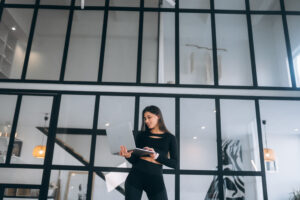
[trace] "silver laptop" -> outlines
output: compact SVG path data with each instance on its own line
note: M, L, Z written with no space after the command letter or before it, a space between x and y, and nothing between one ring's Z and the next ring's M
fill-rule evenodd
M144 149L136 148L135 142L134 139L133 130L132 126L130 122L123 122L121 123L111 124L107 124L106 127L106 132L109 145L112 154L117 155L119 155L120 147L122 144L126 147L128 151L133 150L133 154L140 155L138 156L148 155L152 153L153 152Z

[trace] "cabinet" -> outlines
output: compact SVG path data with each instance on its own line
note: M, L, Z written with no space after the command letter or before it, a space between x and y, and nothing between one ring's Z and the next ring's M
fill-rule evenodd
M14 36L13 32L14 31L10 29L12 28L7 26L3 23L1 23L0 26L0 78L4 79L10 77L11 70L14 58L15 51L17 42L17 38Z

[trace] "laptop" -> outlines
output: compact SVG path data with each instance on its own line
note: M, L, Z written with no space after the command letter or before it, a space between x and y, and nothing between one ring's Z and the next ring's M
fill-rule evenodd
M132 155L133 154L134 154L138 156L146 156L152 154L153 152L144 149L136 148L136 147L134 139L133 130L132 126L130 122L123 122L121 123L111 124L107 124L106 127L106 132L109 145L111 153L115 155L119 155L120 150L120 146L123 145L127 148L128 151L133 151Z

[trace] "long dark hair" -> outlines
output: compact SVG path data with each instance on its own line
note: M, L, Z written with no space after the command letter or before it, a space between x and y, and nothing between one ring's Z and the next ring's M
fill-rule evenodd
M144 116L145 112L149 112L156 115L159 119L158 120L158 125L160 130L164 132L169 132L164 122L161 110L156 106L152 105L145 107L142 114L142 125L141 130L144 131L148 131L150 130L146 124L145 123Z

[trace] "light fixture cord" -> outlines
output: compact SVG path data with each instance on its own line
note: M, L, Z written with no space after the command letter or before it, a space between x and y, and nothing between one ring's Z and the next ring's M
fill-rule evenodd
M265 138L266 148L268 148L267 141L267 137L266 124L264 124L264 126Z
M48 115L47 117L48 113L46 113L44 119L45 120L44 125L44 131L46 128L46 123L48 119ZM42 139L42 144L41 144L43 147L44 139L44 133Z

